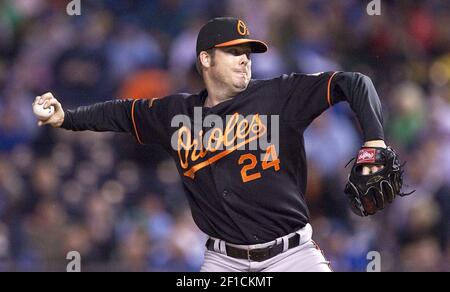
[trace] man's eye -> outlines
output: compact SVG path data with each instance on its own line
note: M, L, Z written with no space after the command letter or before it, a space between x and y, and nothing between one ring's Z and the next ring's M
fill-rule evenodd
M236 56L240 56L244 54L247 55L247 58L250 58L250 52L247 53L247 52L236 50L238 49L230 49L228 52L233 55Z

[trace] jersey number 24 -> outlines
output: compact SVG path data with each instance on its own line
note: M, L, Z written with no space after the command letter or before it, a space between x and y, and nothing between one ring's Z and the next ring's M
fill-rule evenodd
M241 171L241 176L244 183L245 183L261 178L262 176L260 172L249 174L250 171L254 170L258 163L257 158L254 154L248 153L240 156L239 161L238 160L239 165L244 165ZM264 157L262 163L262 170L266 170L273 167L275 171L280 171L280 161L277 155L276 150L274 145L270 145L267 149Z

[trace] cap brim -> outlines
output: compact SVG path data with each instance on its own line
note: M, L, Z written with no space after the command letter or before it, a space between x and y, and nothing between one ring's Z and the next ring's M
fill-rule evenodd
M214 47L219 48L233 46L243 44L250 44L251 46L252 53L263 53L267 51L268 50L268 46L263 42L258 40L250 39L237 39L223 43L215 45Z

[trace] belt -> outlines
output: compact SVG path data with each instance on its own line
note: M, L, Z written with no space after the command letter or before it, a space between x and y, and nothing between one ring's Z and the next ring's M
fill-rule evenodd
M253 249L244 249L225 244L227 256L239 259L246 259L252 261L261 262L269 259L283 252L284 247L284 243L282 242L265 248ZM296 234L288 239L288 249L296 247L300 245L300 236L297 232ZM210 238L209 238L205 245L208 250L214 251L214 246L215 240Z

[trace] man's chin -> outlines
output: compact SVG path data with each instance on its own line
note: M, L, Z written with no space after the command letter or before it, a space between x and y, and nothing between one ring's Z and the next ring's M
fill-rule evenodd
M246 82L240 81L242 82L238 82L234 84L235 89L240 92L240 91L244 91L247 87L249 83L250 82Z

